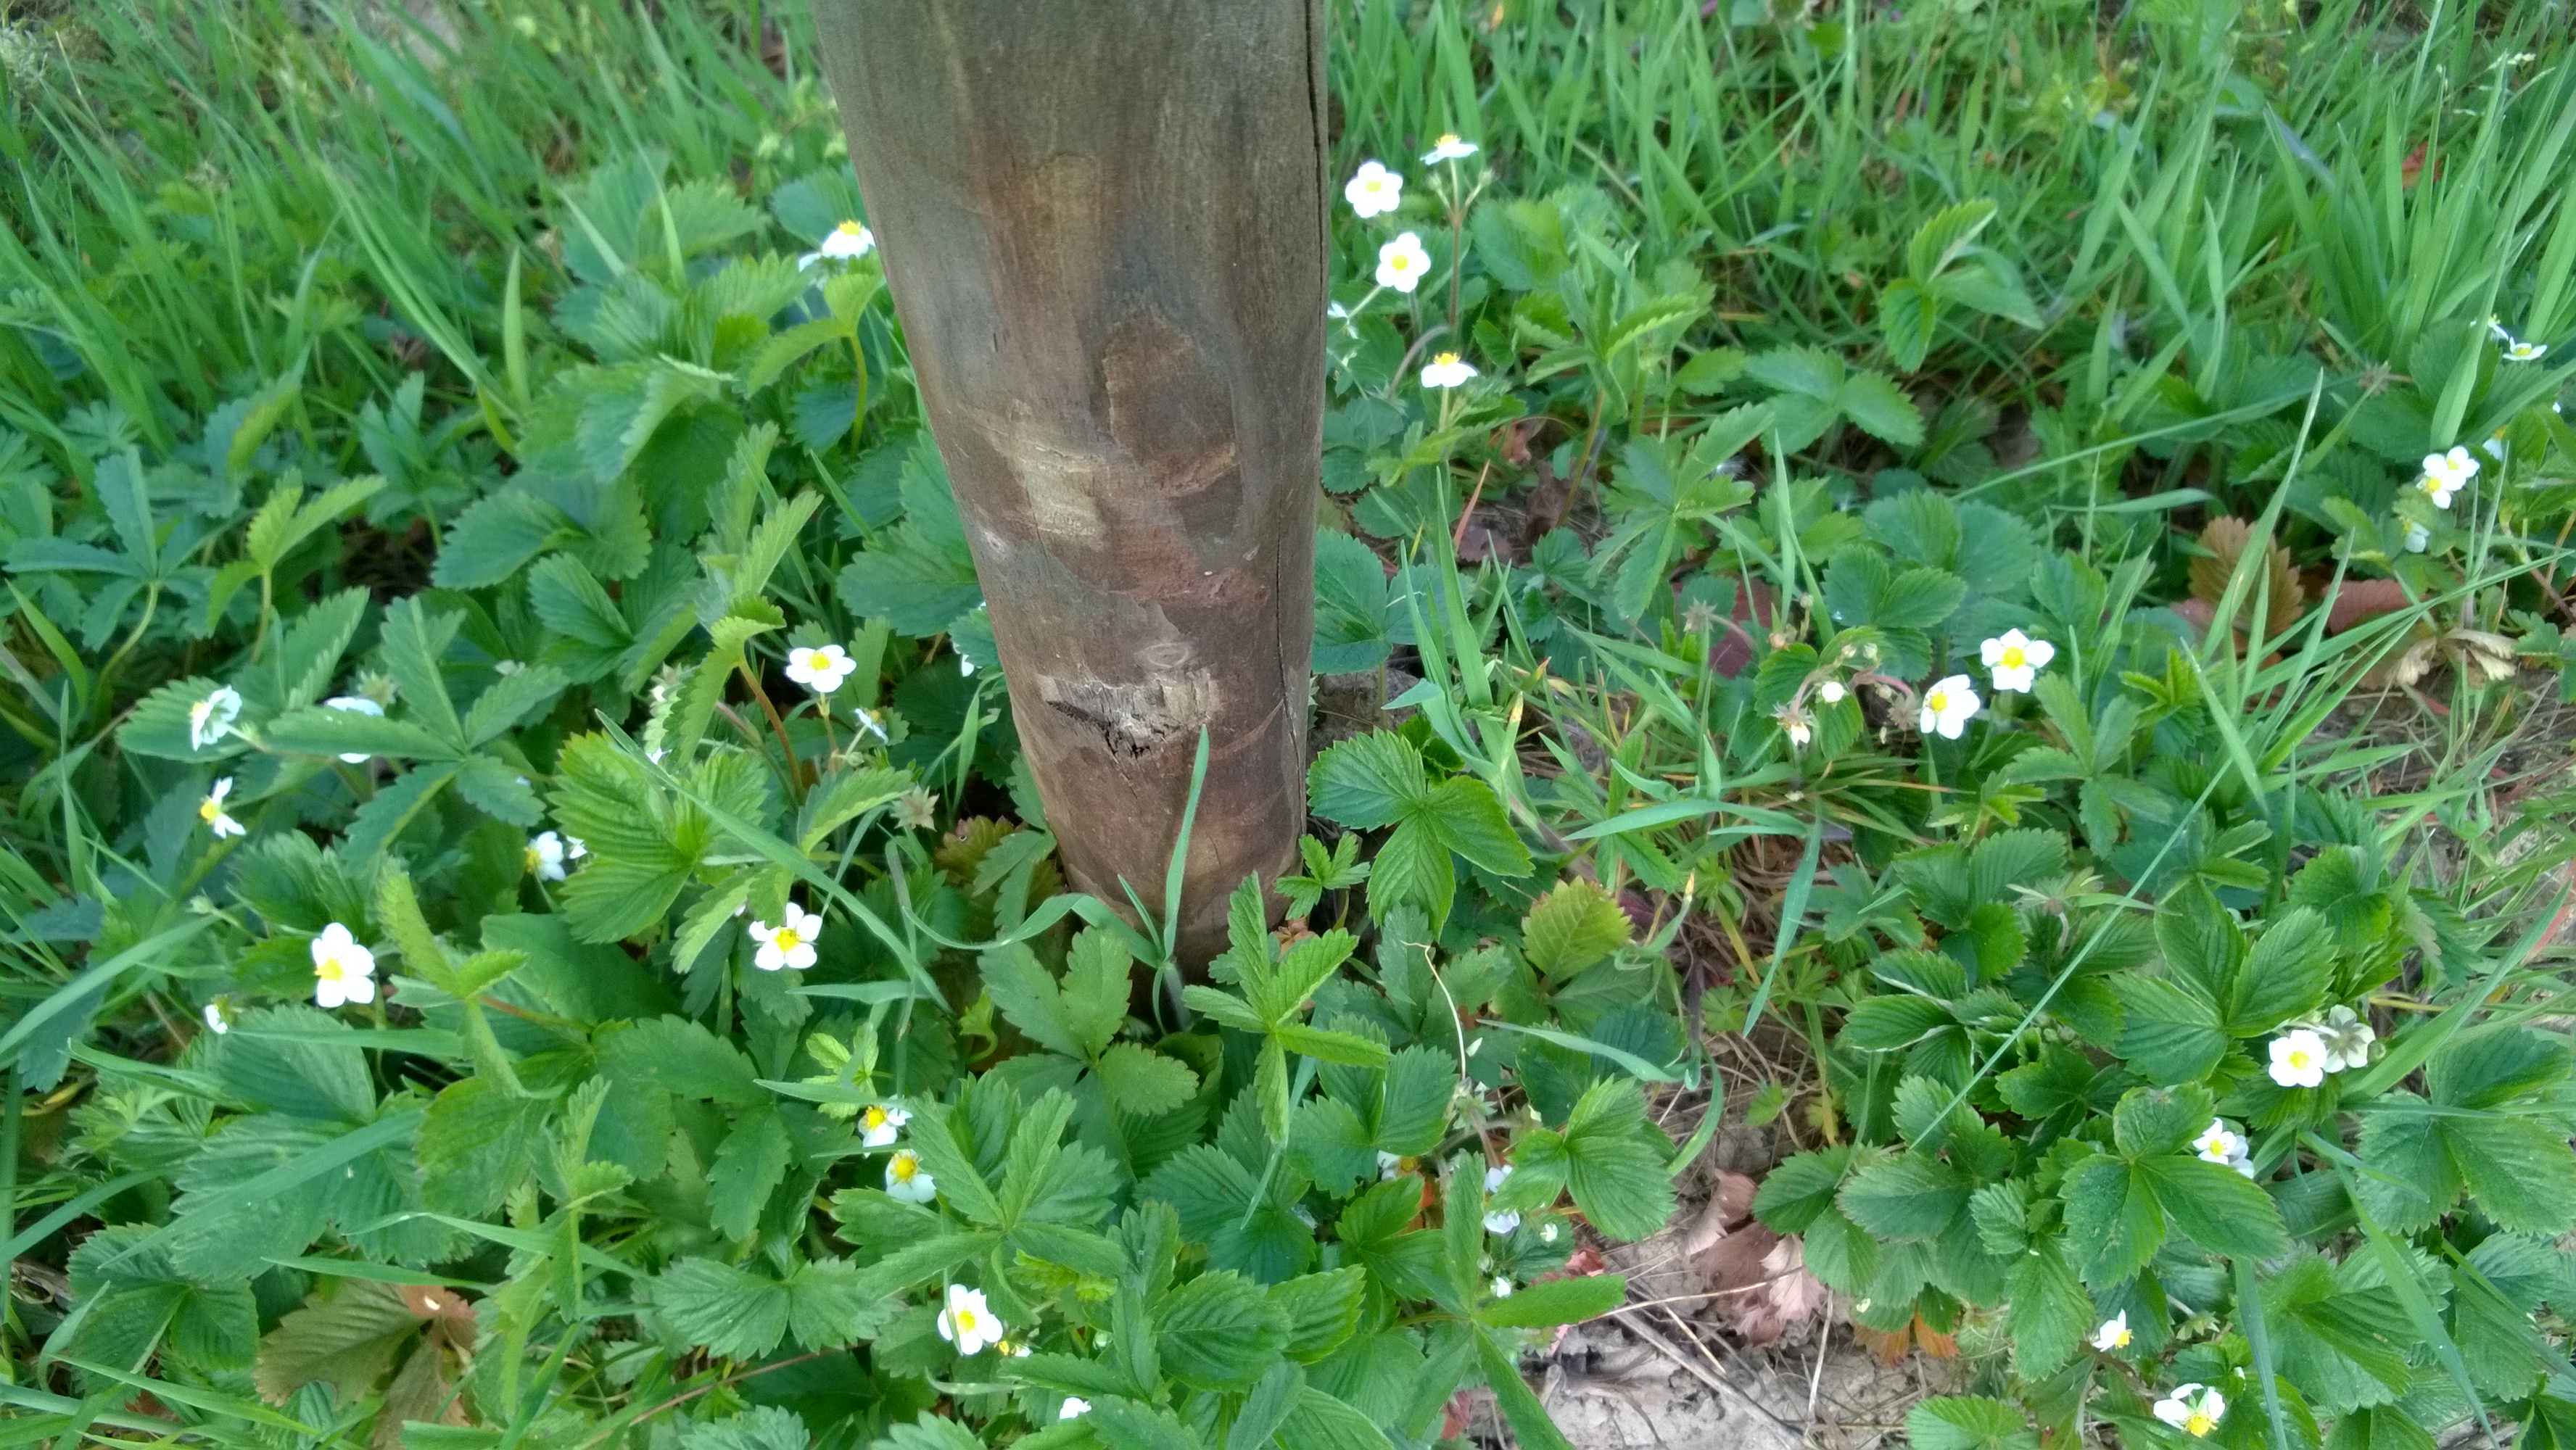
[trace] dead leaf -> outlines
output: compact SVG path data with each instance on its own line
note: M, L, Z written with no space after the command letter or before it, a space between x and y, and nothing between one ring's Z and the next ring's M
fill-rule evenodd
M2413 601L2408 598L2403 585L2395 580L2347 580L2336 587L2329 609L2328 633L2340 633L2370 619L2410 607Z
M2223 598L2230 581L2252 540L2254 525L2242 519L2231 516L2208 520L2198 540L2205 553L2190 560L2191 597L2215 607ZM2265 553L2265 579L2257 580L2244 601L2249 609L2258 603L2258 596L2269 597L2264 629L2267 638L2280 636L2296 622L2305 600L2305 592L2286 548L2274 543Z
M1717 1192L1684 1233L1683 1252L1694 1263L1747 1221L1756 1187L1755 1181L1746 1175L1722 1170L1717 1174Z
M1758 1224L1750 1224L1721 1242L1720 1249L1731 1243L1747 1250L1766 1239L1770 1241L1745 1269L1729 1269L1739 1292L1726 1292L1712 1302L1715 1316L1747 1344L1758 1346L1775 1343L1791 1328L1823 1314L1829 1298L1825 1285L1804 1267L1802 1241L1794 1236L1780 1238Z

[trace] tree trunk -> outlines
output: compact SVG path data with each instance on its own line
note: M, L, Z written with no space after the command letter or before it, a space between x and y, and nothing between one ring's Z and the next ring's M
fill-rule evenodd
M1250 872L1271 880L1290 865L1302 825L1326 298L1325 98L1320 0L814 0L823 57L934 432L946 461L985 592L1020 736L1075 886L1120 903L1122 877L1157 911L1203 726L1211 759L1190 846L1182 920L1183 956L1200 961L1222 945L1225 895Z

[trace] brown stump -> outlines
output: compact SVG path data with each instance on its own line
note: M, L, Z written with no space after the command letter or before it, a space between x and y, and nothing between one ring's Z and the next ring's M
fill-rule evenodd
M1122 876L1157 911L1202 726L1210 734L1210 767L1192 836L1182 917L1184 955L1195 963L1222 946L1224 895L1251 872L1270 880L1289 867L1302 825L1326 297L1324 20L1317 0L815 0L823 57L931 423L950 473L985 593L1021 739L1075 886L1120 903Z

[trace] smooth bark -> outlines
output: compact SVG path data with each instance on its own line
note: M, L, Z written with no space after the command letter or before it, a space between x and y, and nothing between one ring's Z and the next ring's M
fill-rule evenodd
M1325 101L1320 0L814 0L824 59L924 399L965 520L1025 748L1075 886L1123 902L1122 877L1157 911L1202 726L1212 758L1191 841L1183 921L1184 955L1199 960L1221 944L1225 894L1249 872L1270 880L1290 865L1302 825L1326 291Z

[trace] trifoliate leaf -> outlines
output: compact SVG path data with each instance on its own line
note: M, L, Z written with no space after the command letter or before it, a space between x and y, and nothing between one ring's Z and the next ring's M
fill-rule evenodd
M1630 941L1634 926L1624 910L1597 883L1571 877L1559 883L1536 902L1522 920L1523 951L1534 968L1551 979L1563 980L1590 968Z
M684 1341L724 1358L749 1359L767 1355L787 1333L791 1295L786 1284L707 1258L682 1258L651 1282L648 1295L662 1321Z
M288 1313L259 1346L253 1377L263 1397L280 1404L301 1386L318 1381L331 1381L342 1405L362 1398L391 1367L394 1352L420 1329L422 1322L392 1287L365 1279L340 1280L333 1293L308 1296L303 1307Z

